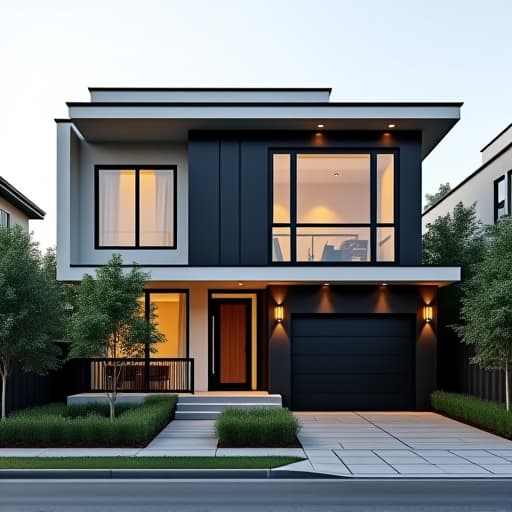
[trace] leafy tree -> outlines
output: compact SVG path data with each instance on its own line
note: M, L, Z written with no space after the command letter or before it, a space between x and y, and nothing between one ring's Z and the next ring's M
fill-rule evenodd
M428 210L428 209L434 205L444 197L447 193L451 191L451 187L450 183L446 182L447 183L440 184L438 191L432 194L428 193L425 194L425 198L426 202L424 207L424 211Z
M65 302L64 303L64 308L69 312L73 311L75 306L77 285L76 284L60 282L56 280L57 273L56 266L56 251L55 247L47 248L47 249L42 258L42 263L43 269L49 276L60 288L63 294Z
M429 265L456 265L461 266L463 279L471 277L473 265L482 260L485 250L485 230L483 225L476 216L476 203L466 208L461 201L455 207L453 212L437 218L426 226L427 230L423 236L423 263ZM444 293L446 305L450 309L449 322L458 321L462 292L460 284L440 289L440 293Z
M31 240L31 236L23 231L18 225L11 228L0 228L0 372L2 383L1 416L3 421L6 416L6 395L7 381L15 362L19 363L24 371L45 374L60 365L60 350L55 342L60 340L65 331L66 321L63 296L60 288L53 277L46 271L36 243Z
M512 360L512 220L504 217L496 226L489 226L487 233L489 244L482 262L475 265L473 276L463 286L464 294L462 300L461 318L463 323L455 327L457 332L465 343L474 347L476 354L471 361L484 369L502 370L505 374L506 402L506 409L510 410L509 376Z
M144 283L150 276L135 267L127 274L123 272L121 255L114 255L107 265L97 270L96 279L86 274L78 288L76 300L76 310L72 315L70 332L71 346L69 357L93 357L108 358L109 362L103 361L104 376L107 383L107 396L110 406L110 419L114 420L119 378L128 358L144 356L145 348L149 343L150 351L154 349L154 343L162 341L166 338L156 329L154 309L150 311L149 321L145 319L143 305L140 300L144 290Z

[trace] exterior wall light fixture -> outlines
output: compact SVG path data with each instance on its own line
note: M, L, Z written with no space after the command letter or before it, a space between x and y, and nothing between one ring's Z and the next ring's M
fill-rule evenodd
M425 305L423 309L423 313L424 321L427 323L431 323L433 319L433 309L431 305Z
M275 306L274 313L275 319L278 323L282 323L282 322L284 319L284 307L282 304L280 305Z

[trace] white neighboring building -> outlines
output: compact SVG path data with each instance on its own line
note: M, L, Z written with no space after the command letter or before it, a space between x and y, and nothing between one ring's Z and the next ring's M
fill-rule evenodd
M466 207L476 202L476 209L477 217L485 224L493 224L502 216L512 214L512 122L482 149L482 165L454 188L436 204L424 212L422 218L423 232L427 224L433 222L438 216L443 216L452 211L457 203L462 202Z
M36 220L44 220L45 212L31 201L2 177L0 177L0 226L8 226L20 225L26 231L28 231L29 225L29 219Z

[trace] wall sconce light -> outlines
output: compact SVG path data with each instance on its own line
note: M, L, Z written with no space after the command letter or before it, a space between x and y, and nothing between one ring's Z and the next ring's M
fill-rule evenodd
M274 310L275 320L279 323L281 323L283 321L284 317L284 306L282 305L277 305Z
M426 323L430 323L433 319L433 310L431 305L425 305L423 309L423 314L424 320Z

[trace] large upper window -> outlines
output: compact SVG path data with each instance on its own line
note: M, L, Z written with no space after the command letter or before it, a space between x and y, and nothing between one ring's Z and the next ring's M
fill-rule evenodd
M395 158L393 153L364 152L342 153L307 153L295 152L273 153L273 203L272 262L395 262L395 204L394 200Z
M10 227L10 214L6 211L2 209L0 209L0 227Z
M103 248L174 248L176 236L176 166L156 167L139 167L127 168L98 166L96 172L96 246Z

